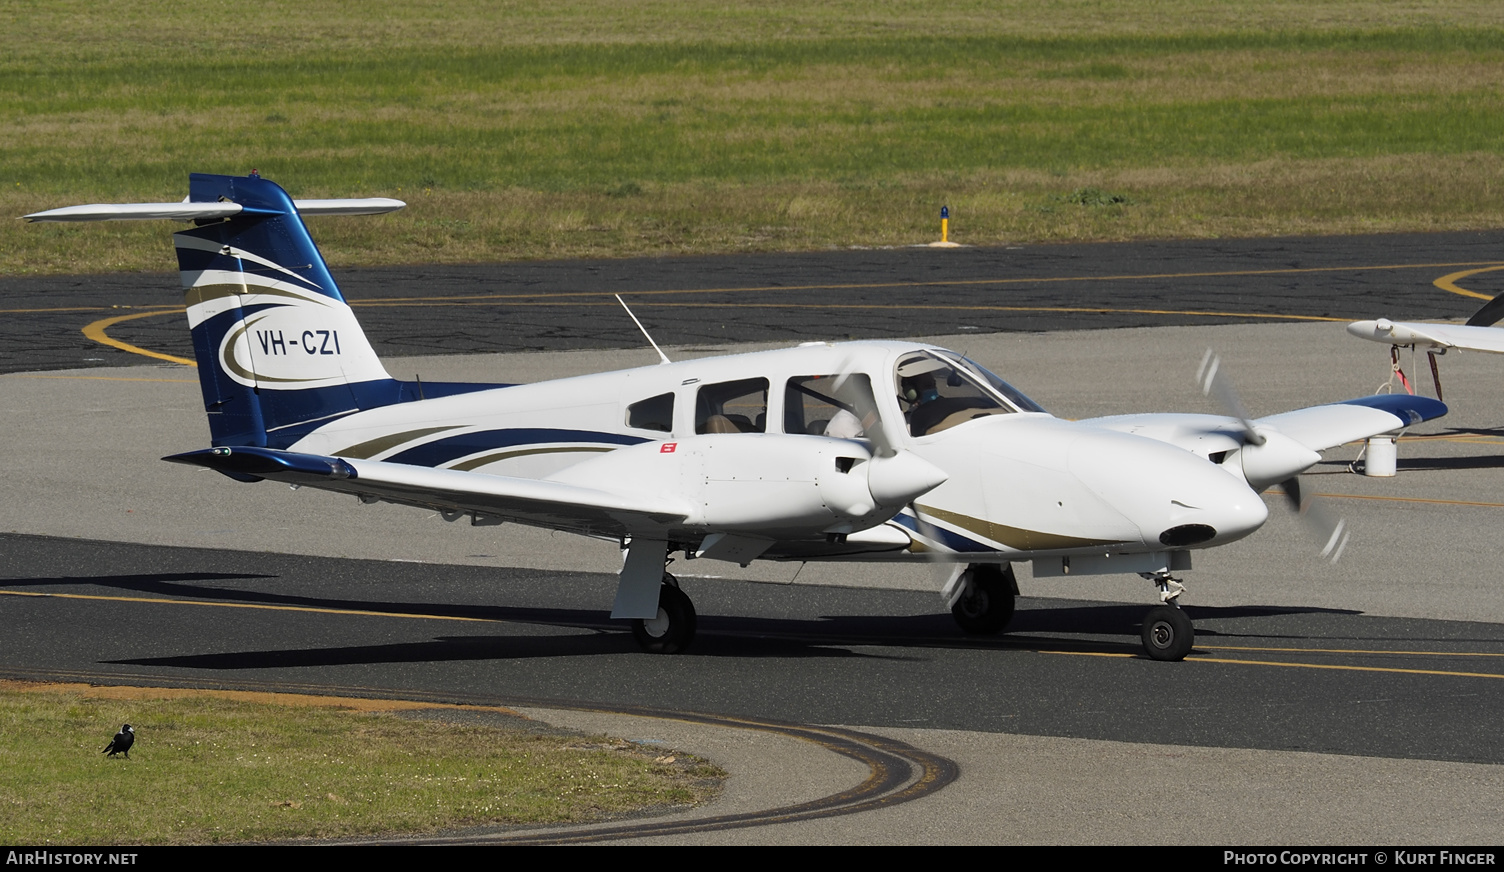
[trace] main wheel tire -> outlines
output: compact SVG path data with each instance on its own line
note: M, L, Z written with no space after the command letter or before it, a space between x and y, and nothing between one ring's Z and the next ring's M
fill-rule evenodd
M666 585L661 586L657 617L650 619L637 619L632 622L633 634L641 648L648 653L669 654L679 653L687 648L695 634L697 617L690 598L677 588Z
M965 633L973 635L995 635L1003 630L1014 615L1016 604L1012 578L996 565L979 565L966 570L972 575L966 590L951 610L956 622Z
M1150 610L1144 620L1141 635L1144 648L1150 658L1162 661L1181 661L1191 652L1194 642L1194 629L1191 621L1180 608L1162 604Z

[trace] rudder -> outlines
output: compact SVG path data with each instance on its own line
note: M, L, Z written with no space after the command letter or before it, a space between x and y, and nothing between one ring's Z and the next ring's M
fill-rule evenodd
M302 215L376 215L405 207L401 201L386 198L298 200L253 172L248 177L192 174L189 199L173 203L90 204L53 209L22 216L27 221L68 222L128 220L191 220L196 227L174 235L205 405L214 445L287 448L324 423L351 413L401 403L505 387L500 384L403 382L390 378L374 352L302 221Z
M333 279L291 199L279 185L254 175L245 177L193 174L190 181L190 203L235 202L242 208L229 218L201 220L197 227L174 234L203 395L214 445L286 446L311 427L347 413L401 401L402 387L386 373Z

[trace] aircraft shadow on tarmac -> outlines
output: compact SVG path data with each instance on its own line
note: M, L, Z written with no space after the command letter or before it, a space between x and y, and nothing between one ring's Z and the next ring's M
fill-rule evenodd
M1464 457L1402 458L1398 461L1398 470L1402 472L1410 470L1427 470L1431 471L1504 468L1504 451L1496 453L1475 455ZM1474 427L1450 427L1445 429L1445 435L1463 437L1504 438L1504 428Z
M1504 468L1504 454L1466 457L1432 458L1420 458L1405 460L1398 463L1397 468L1398 472L1488 469Z
M1447 435L1458 436L1472 436L1504 438L1504 428L1474 427L1449 427L1444 429Z
M1397 472L1402 473L1407 472L1488 469L1504 468L1504 453L1458 457L1402 458L1397 461ZM1315 468L1303 474L1308 476L1327 475L1347 475L1356 470L1361 472L1363 465L1362 461L1339 460L1341 461L1324 461Z
M112 660L118 664L208 669L228 669L498 659L638 653L625 622L611 621L603 609L558 606L450 603L310 596L218 586L216 581L277 581L277 574L199 572L8 579L5 587L26 589L95 587L202 603L218 602L346 613L389 614L406 618L464 619L588 632L542 632L525 630L514 634L436 637L420 642L328 648L296 648ZM1140 654L1139 633L1146 606L1138 604L1086 603L1023 596L1007 632L996 636L962 636L947 612L891 615L843 612L866 604L832 601L864 596L858 589L810 588L809 597L832 598L800 616L700 615L698 638L687 656L914 659L922 649L984 649ZM1231 607L1187 606L1187 613L1197 624L1198 639L1322 642L1378 639L1353 624L1313 626L1310 618L1360 617L1360 611L1309 607L1247 605ZM1406 632L1407 642L1427 641ZM914 593L928 601L934 595Z
M107 660L113 664L213 670L313 667L362 664L500 660L626 654L640 656L624 622L611 622L601 608L585 608L397 601L308 596L217 586L212 581L275 579L279 576L206 572L13 579L6 585L30 589L90 586L197 602L219 602L347 613L390 614L407 618L468 619L519 625L521 632L508 634L448 635L417 641L372 645L270 649ZM1140 654L1139 629L1146 608L1139 604L1090 604L1024 597L1007 634L989 637L961 636L948 613L890 615L830 614L778 617L703 615L700 620L700 635L686 656L920 659L922 649L1035 650ZM1203 639L1230 634L1205 625L1219 619L1244 622L1231 636L1309 639L1300 626L1283 625L1284 633L1259 632L1258 619L1316 615L1357 615L1347 610L1261 606L1187 608ZM826 590L824 596L861 597L861 590Z
M213 598L232 598L240 592L227 589L202 587L186 583L273 578L277 576L264 574L198 572L193 573L171 573L127 574L108 576L63 576L47 578L12 578L7 580L4 586L39 587L77 587L92 586L168 596L207 596L206 591L217 591Z
M851 658L894 661L927 659L924 649L1017 650L1142 655L1139 628L1145 609L1137 605L1021 608L1007 633L989 637L964 637L955 629L948 614L898 617L825 616L815 619L724 617L701 617L697 638L686 653L664 660L702 657L751 658ZM277 649L108 660L108 664L210 670L264 669L620 655L644 656L622 622L609 622L600 611L470 606L465 612L505 611L504 622L591 631L505 635L441 636L422 641L374 645ZM1313 613L1355 614L1339 610L1247 607L1189 609L1193 619L1287 616ZM344 608L411 614L435 614L432 605L349 602ZM1256 634L1261 639L1291 638L1305 640L1307 636ZM1218 638L1217 631L1202 630L1197 638Z

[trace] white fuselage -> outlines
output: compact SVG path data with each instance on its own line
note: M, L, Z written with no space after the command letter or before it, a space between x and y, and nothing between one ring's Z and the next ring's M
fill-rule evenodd
M944 482L906 505L848 511L857 521L786 539L787 529L761 532L779 541L761 556L793 558L906 558L925 552L951 560L1004 561L1053 556L1152 555L1151 564L1173 551L1224 544L1252 533L1268 516L1262 500L1241 478L1188 451L1164 442L1010 407L919 436L909 431L895 381L895 362L929 347L903 341L819 345L695 360L502 388L379 408L333 420L291 446L293 451L361 460L379 460L583 485L610 483L648 498L683 493L685 477L701 476L701 485L717 487L718 505L740 505L753 517L761 504L777 504L784 518L801 497L834 505L820 450L799 454L817 461L781 461L788 434L796 382L811 376L867 375L889 442L944 472ZM706 388L765 379L761 403L755 387L739 410L715 409L754 432L723 429L707 433ZM664 536L693 545L725 520L698 518L693 513ZM623 449L616 463L604 455ZM823 434L819 443L839 443Z

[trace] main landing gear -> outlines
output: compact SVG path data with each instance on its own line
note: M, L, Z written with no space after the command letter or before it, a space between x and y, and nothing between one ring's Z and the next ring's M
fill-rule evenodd
M1002 631L1011 620L1014 614L1018 589L1015 575L1010 564L970 564L957 581L958 588L952 610L953 618L963 631L972 635L993 635Z
M665 571L659 593L657 616L651 619L634 619L632 623L633 635L643 650L650 653L671 654L680 653L690 644L695 634L697 617L691 600L679 587L676 578Z
M1146 654L1152 659L1163 661L1181 661L1191 652L1194 642L1194 630L1191 620L1180 608L1177 601L1185 586L1166 573L1143 573L1144 577L1156 584L1163 604L1150 609L1143 621L1141 636Z

